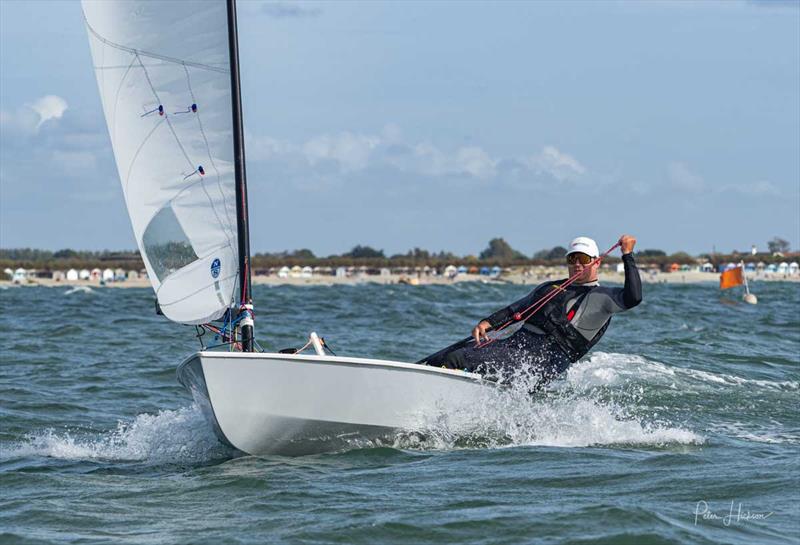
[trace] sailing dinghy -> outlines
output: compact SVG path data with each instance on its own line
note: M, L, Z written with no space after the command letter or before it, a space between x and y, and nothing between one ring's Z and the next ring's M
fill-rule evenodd
M131 223L160 311L170 320L213 333L217 342L188 357L177 369L178 379L191 393L221 441L249 454L320 452L390 435L400 430L419 430L433 415L469 405L489 385L475 374L408 363L329 355L315 333L309 336L314 355L264 352L255 340L250 260L244 142L240 91L235 0L83 0L83 9L99 91Z

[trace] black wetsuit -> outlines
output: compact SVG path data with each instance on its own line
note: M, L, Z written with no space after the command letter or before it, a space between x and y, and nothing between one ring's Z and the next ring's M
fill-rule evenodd
M625 270L624 288L601 287L598 282L571 285L564 289L560 288L561 281L542 284L525 297L494 313L485 319L495 329L509 322L519 321L520 314L554 289L559 292L550 302L520 325L516 323L503 330L517 330L478 349L473 338L467 338L426 358L418 363L481 373L493 378L510 375L511 371L522 363L528 363L528 369L540 376L540 385L560 374L592 348L602 337L613 315L637 306L642 301L641 280L632 255L627 254L622 257Z

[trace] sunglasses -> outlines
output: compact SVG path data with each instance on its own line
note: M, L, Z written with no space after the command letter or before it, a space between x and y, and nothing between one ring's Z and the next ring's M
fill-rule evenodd
M566 259L568 264L573 265L579 263L583 265L588 265L593 259L592 257L584 253L578 252L574 252L576 253L569 254Z

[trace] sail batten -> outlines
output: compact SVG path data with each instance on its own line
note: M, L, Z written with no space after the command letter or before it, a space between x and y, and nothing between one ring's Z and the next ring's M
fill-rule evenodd
M231 307L239 303L240 266L233 111L227 7L225 0L184 0L180 2L153 2L149 0L83 0L83 9L98 85L119 175L134 234L159 304L166 317L179 323L200 324L219 318Z

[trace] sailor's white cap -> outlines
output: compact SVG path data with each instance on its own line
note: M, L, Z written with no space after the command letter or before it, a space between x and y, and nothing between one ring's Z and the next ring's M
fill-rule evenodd
M577 237L571 241L566 255L570 255L571 253L580 252L584 253L594 258L599 257L599 250L597 244L593 239L586 237Z

